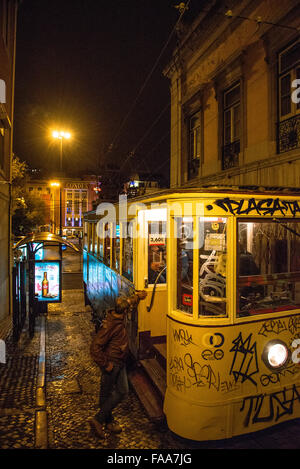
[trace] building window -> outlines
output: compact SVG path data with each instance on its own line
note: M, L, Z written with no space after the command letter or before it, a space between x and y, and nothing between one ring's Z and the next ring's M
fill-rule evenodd
M189 143L188 166L188 179L192 179L198 176L199 169L201 157L201 111L198 111L189 118Z
M241 87L239 82L224 92L223 107L223 142L222 165L222 169L225 170L239 165L240 142L241 128Z
M300 79L300 41L298 40L279 54L278 66L279 64L278 84L279 100L279 118L278 149L279 153L291 150L300 147L300 103L292 99L292 93L297 89L293 86L293 82Z

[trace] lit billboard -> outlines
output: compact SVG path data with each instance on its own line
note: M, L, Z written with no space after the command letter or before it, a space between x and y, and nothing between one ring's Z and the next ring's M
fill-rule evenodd
M35 295L38 301L49 302L61 302L61 261L35 261Z

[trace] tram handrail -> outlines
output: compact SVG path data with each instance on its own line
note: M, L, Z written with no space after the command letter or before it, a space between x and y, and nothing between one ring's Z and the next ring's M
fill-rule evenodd
M152 308L154 300L155 294L157 283L162 273L166 270L167 266L165 266L160 272L157 277L154 283L154 285L151 298L150 304L151 305L147 306L147 311L150 312Z

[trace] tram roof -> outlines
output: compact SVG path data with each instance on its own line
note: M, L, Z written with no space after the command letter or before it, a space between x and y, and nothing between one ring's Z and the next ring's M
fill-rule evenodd
M139 202L149 203L160 200L166 200L169 198L174 198L190 194L209 194L213 193L228 194L262 195L283 196L300 196L300 188L272 186L254 186L246 185L248 186L228 185L216 185L194 186L191 184L187 186L178 188L175 187L166 189L161 189L150 194L138 196L133 198L128 198L127 203L132 204ZM84 218L92 221L94 218L98 220L97 209L84 213ZM118 211L119 202L115 201L113 204ZM112 202L103 200L101 203L110 203Z

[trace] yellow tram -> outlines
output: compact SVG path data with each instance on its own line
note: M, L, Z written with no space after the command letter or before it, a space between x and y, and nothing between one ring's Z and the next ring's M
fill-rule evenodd
M98 312L110 303L116 295L129 293L135 289L148 291L148 297L129 318L128 325L131 352L137 361L155 360L157 354L151 355L151 344L166 345L165 362L166 384L162 383L163 373L160 378L160 389L163 393L163 410L169 428L178 435L193 440L217 440L260 430L300 416L300 192L242 189L244 188L208 188L166 190L148 197L129 200L123 199L117 205L101 204L96 211L85 214L84 258L84 280L87 296L92 305Z

